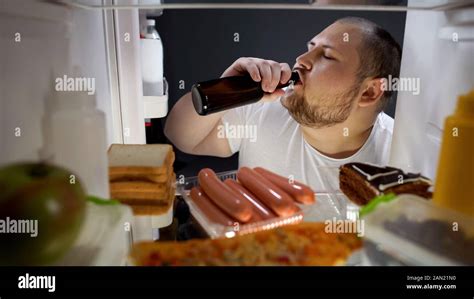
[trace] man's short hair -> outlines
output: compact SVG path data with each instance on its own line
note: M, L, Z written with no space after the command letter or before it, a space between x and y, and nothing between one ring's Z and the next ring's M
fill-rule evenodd
M355 17L345 17L335 21L337 22L355 25L359 26L362 30L363 35L361 44L358 50L359 51L360 63L359 69L356 75L360 83L367 78L385 78L388 80L390 74L392 78L398 78L400 73L401 53L401 47L395 40L390 33L375 23L363 18ZM385 90L379 105L379 111L382 111L395 93L391 90Z

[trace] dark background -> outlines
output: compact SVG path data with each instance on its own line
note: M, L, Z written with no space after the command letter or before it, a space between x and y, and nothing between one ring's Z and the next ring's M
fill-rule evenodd
M287 63L293 65L297 56L306 51L306 42L336 20L346 16L353 16L366 18L382 26L402 45L404 32L406 12L379 12L316 10L165 10L161 16L156 18L156 28L162 39L164 51L164 74L169 84L169 110L191 87L194 83L220 77L223 71L238 58L243 56L258 57ZM238 153L229 158L219 158L184 154L175 148L176 156L174 167L176 173L188 176L196 175L203 166L212 168L217 172L238 169ZM147 143L170 143L163 134L163 129L166 118L152 120L152 126L146 128ZM396 102L392 101L385 111L388 115L394 116ZM234 32L239 34L239 42L234 42ZM184 80L185 88L179 90L180 80ZM297 1L304 4L308 1Z

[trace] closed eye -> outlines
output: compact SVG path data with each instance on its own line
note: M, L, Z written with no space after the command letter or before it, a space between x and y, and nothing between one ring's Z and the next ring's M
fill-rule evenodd
M336 60L334 58L324 55L323 56L324 58L330 60Z

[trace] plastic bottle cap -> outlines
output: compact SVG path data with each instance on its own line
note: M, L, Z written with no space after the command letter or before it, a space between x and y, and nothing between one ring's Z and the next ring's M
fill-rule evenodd
M474 118L474 89L464 95L460 95L458 98L457 106L455 114L459 115Z
M147 19L147 26L155 26L155 20L153 19Z

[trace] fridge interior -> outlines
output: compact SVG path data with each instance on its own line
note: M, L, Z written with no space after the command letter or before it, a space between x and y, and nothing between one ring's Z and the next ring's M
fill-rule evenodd
M152 118L153 129L162 130L165 118L153 117L162 106L154 106L158 100L166 102L168 112L180 95L187 91L193 82L217 76L217 67L210 65L207 71L214 74L208 78L192 77L188 74L177 74L168 68L167 55L180 55L180 53L167 53L167 40L163 38L165 83L165 93L158 98L147 98L143 95L140 35L148 18L157 20L157 31L163 36L169 37L160 31L160 19L170 13L185 12L199 15L201 9L207 12L219 9L259 12L268 10L284 12L293 10L320 13L335 11L347 14L363 12L403 13L405 20L403 32L403 51L400 77L420 78L420 93L415 95L411 92L398 92L396 106L393 107L395 122L389 165L411 172L420 173L435 181L445 118L454 112L458 96L474 89L474 2L450 0L426 1L422 0L394 1L364 1L360 4L346 1L319 1L315 3L286 1L245 3L213 3L149 0L66 0L30 1L4 1L0 3L1 72L0 131L0 166L15 162L47 160L51 158L44 154L45 140L43 119L49 108L49 97L52 86L52 78L72 73L74 65L80 67L81 76L95 78L95 97L98 109L104 113L107 149L111 144L134 144L159 143L167 143L166 137L147 134L146 119ZM182 154L180 162L175 164L177 179L197 175L196 170L207 165L217 165L218 171L235 170L236 158L224 160L216 159L202 160ZM123 256L130 241L130 235L114 232L124 250L114 259L93 258L83 263L112 264L124 264ZM130 211L118 212L113 222L132 218ZM90 241L83 235L84 243L101 241ZM185 62L192 66L192 61Z

